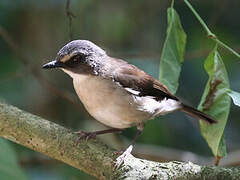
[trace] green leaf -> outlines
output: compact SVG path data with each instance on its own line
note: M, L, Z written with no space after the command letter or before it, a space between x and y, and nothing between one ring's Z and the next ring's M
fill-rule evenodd
M213 153L216 157L222 157L226 155L226 146L224 140L224 135L223 135L227 120L230 108L230 98L227 93L229 89L229 82L227 72L225 66L219 53L218 52L216 47L208 56L205 62L205 69L209 75L209 79L207 83L200 103L198 109L214 117L219 123L211 125L205 122L200 122L201 133L207 142Z
M240 93L230 90L229 89L228 94L232 99L234 104L238 106L240 106Z
M0 138L0 179L15 180L27 180L27 178L26 176L17 163L17 158L15 153L7 140Z
M168 25L166 39L163 47L160 64L160 70L159 79L163 84L167 86L172 93L175 94L177 90L178 86L178 80L180 75L181 69L181 65L184 60L184 55L186 43L186 35L182 27L179 16L178 15L174 8L168 8Z

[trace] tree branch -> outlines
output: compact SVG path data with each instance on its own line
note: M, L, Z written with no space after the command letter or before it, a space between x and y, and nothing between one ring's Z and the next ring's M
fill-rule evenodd
M190 162L186 163L178 162L160 163L139 159L132 156L128 156L125 161L123 166L119 169L113 171L113 165L116 158L113 150L97 140L83 141L76 146L75 141L77 137L72 131L61 126L36 116L4 103L0 103L0 136L27 147L35 151L40 152L50 157L61 161L100 179L167 179L179 179L183 180L200 179L210 180L219 179L237 179L240 175L240 168L226 168L202 166L196 165Z

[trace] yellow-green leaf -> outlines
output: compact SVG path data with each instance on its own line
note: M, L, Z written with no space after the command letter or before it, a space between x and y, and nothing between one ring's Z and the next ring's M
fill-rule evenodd
M176 11L171 7L172 8L168 8L168 24L167 33L165 41L162 52L160 64L160 70L159 79L163 84L167 86L172 93L175 94L177 90L178 86L178 80L180 75L181 69L181 65L184 59L184 55L186 43L186 35L182 27L180 19Z
M216 47L208 56L205 62L205 69L209 75L209 79L207 83L200 103L198 109L216 118L218 122L217 124L210 125L207 123L201 121L200 124L201 132L203 136L207 142L213 153L217 157L221 157L225 156L226 152L226 146L223 138L224 136L224 131L228 117L229 112L230 108L230 98L227 93L229 89L229 82L227 72L224 64L221 57Z

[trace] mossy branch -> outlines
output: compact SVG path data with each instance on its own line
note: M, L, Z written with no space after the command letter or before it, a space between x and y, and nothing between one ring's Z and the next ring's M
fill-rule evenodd
M165 180L170 179L179 179L183 180L200 179L210 180L219 179L232 179L240 177L240 168L230 168L210 167L200 166L189 162L187 163L178 162L160 163L139 159L132 156L127 157L121 169L113 170L113 166L116 156L113 150L97 140L89 140L88 142L84 141L76 146L75 142L77 135L72 131L54 123L46 120L42 118L23 111L13 106L4 103L0 103L0 136L27 147L33 150L44 154L50 157L61 161L100 179L161 179Z

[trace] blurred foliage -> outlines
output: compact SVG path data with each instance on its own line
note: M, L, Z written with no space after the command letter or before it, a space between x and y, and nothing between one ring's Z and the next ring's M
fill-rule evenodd
M16 155L14 151L7 140L0 138L0 163L0 175L1 179L14 180L18 179L21 180L27 180L27 177L17 163L17 159Z
M55 95L44 87L29 69L33 68L55 85L59 89L74 93L70 77L59 71L43 71L40 65L54 58L59 48L69 41L69 28L65 10L66 0L46 0L40 1L28 0L16 1L0 0L0 25L6 29L14 40L31 61L28 65L22 64L18 57L0 37L0 97L24 110L41 116L73 129L89 129L88 122L95 122L86 112L83 107L79 108L69 103L65 100ZM166 35L167 19L167 9L170 5L170 1L166 0L159 1L127 0L118 1L104 0L100 1L92 0L71 0L71 11L77 16L73 20L73 39L89 39L105 49L109 55L122 58L136 65L155 77L158 78L160 56ZM175 8L180 16L182 25L188 37L186 49L185 60L182 67L177 95L186 102L196 107L200 100L208 77L203 68L204 61L215 44L207 38L198 22L182 1L176 1ZM177 112L148 122L144 131L138 142L142 143L160 145L190 151L204 155L210 155L210 151L200 134L197 122ZM195 0L191 2L204 20L222 41L226 42L229 46L239 50L240 37L239 33L240 25L237 20L239 13L240 2L236 0L229 1L224 0L220 3L216 0L209 1L205 0ZM37 159L45 159L39 153L33 152L14 144L20 163L27 173L30 179L40 180L45 179L93 179L81 172L59 162L51 163ZM240 134L239 108L232 107L226 129L226 142L230 152L240 148L239 138ZM221 54L227 69L229 76L231 88L239 92L240 88L239 77L240 64L236 62L236 57L221 49ZM136 129L131 127L122 134L130 139L134 136Z

